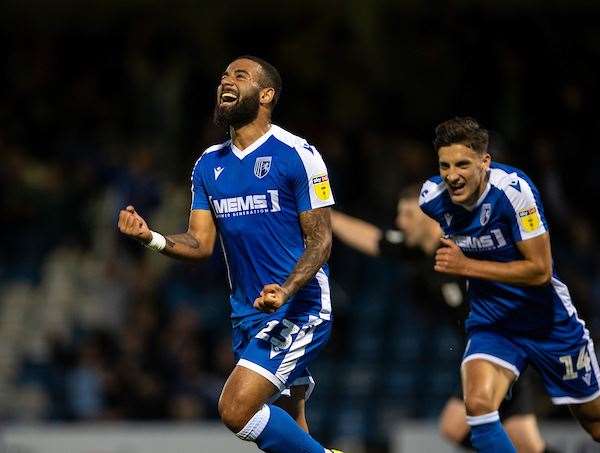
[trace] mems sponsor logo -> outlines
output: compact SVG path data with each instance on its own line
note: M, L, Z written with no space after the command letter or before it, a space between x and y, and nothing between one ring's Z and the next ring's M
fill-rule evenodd
M251 215L282 211L279 204L279 197L278 190L268 190L266 194L257 194L219 199L210 199L213 208L217 218L222 218Z
M471 251L484 251L493 250L505 246L507 243L500 229L492 229L489 235L484 235L476 237L472 236L455 236L452 238L455 242L462 250Z

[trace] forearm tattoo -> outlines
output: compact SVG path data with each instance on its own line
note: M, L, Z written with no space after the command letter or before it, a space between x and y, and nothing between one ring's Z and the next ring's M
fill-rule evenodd
M331 249L332 235L330 215L330 208L319 208L299 214L300 222L305 238L306 247L304 252L286 281L283 286L292 294L296 292L312 279L329 257Z
M175 247L175 244L178 243L189 247L195 249L199 249L200 247L198 240L188 233L182 233L180 234L169 235L166 239L167 243L167 247L171 248Z

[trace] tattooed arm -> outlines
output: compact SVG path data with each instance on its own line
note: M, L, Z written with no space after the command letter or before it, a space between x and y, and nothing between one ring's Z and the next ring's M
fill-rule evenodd
M306 211L300 214L299 219L305 239L306 249L283 285L273 284L265 285L259 296L255 301L254 306L261 310L271 313L284 304L287 300L312 279L329 257L332 243L332 232L330 214L330 208L326 207Z
M300 224L305 237L306 248L303 254L298 261L295 267L283 285L289 296L294 294L314 277L317 272L328 259L330 255L332 240L332 230L330 216L330 208L320 208L308 211L299 214Z
M189 260L198 260L209 257L212 254L216 237L216 229L211 212L207 210L192 210L189 219L188 231L184 233L165 236L166 245L161 253L174 258ZM138 214L132 206L128 206L127 208L120 211L118 226L120 231L127 236L135 239L147 245L152 239L152 234L144 219Z

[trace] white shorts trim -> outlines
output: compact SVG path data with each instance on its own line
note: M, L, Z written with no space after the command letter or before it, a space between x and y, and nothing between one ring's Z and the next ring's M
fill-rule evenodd
M467 362L477 359L485 360L500 366L510 371L514 374L516 379L518 379L520 375L519 370L511 363L492 355L483 353L474 353L464 358L461 365L461 369Z
M593 394L587 397L580 398L564 397L551 397L552 401L554 405L576 404L581 404L586 403L595 399L600 396L600 389Z
M285 389L285 384L282 382L273 374L268 370L259 365L256 364L245 359L240 359L236 365L249 369L259 374L264 377L276 386L280 392Z
M279 396L285 396L289 397L291 395L290 388L297 386L308 386L308 387L305 393L305 401L309 401L308 400L313 392L316 385L313 376L304 376L298 378L292 382L289 386L280 393L280 395L277 395L275 399L279 398Z

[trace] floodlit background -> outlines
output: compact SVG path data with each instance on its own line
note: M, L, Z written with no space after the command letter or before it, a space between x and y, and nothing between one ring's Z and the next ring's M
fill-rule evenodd
M0 7L0 415L10 452L10 431L55 422L67 423L63 436L111 423L103 439L132 422L150 422L150 433L189 428L191 436L213 428L219 392L232 365L224 268L219 252L207 263L188 265L153 254L118 236L115 226L118 209L130 202L160 232L179 232L185 229L190 200L189 179L192 166L203 149L226 136L211 122L217 79L232 58L250 53L272 62L283 75L284 91L273 122L310 140L325 156L339 209L383 226L392 226L398 190L436 173L435 156L430 144L434 125L455 115L473 115L492 131L493 158L523 168L541 188L552 229L552 243L558 267L595 339L600 332L600 262L597 227L593 223L600 201L597 179L600 172L599 131L600 3L579 1L312 1L264 1L168 2L125 0L81 1L4 0ZM349 452L387 452L396 449L398 430L414 423L426 428L422 439L437 438L432 424L458 382L457 363L463 348L450 325L423 306L410 266L364 257L336 242L331 260L335 326L332 341L312 369L319 385L308 406L313 435L331 445L347 446ZM67 451L122 453L151 450L121 442L113 447L84 436L84 443ZM575 427L565 411L554 409L540 391L537 415L563 429ZM26 451L43 452L49 435L38 432L43 443ZM577 431L565 452L586 437ZM196 451L227 451L204 447Z

